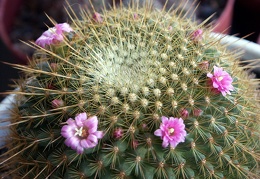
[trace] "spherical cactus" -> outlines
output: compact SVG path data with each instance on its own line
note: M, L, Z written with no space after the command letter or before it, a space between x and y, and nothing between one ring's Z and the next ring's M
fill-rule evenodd
M2 168L7 167L14 178L131 178L222 179L242 179L257 178L260 149L259 99L257 99L257 80L249 78L240 65L236 55L226 50L219 40L210 35L211 30L193 22L179 14L180 10L174 10L169 12L154 10L148 5L141 7L134 4L126 8L121 6L92 15L84 11L81 19L72 18L72 24L57 24L46 32L32 45L37 49L29 66L13 65L27 74L19 83L19 88L15 92L17 102L11 112L10 137L6 138L8 150L4 155L6 159L1 162Z

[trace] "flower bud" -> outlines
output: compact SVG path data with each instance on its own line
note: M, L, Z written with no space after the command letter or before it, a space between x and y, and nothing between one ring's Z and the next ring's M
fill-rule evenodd
M203 111L200 109L194 109L193 112L193 116L196 116L197 117L202 115Z
M191 37L195 42L196 40L196 42L201 40L202 39L203 31L202 29L198 29L192 33L192 37Z
M96 21L98 23L102 23L103 22L103 18L100 16L102 15L96 12L93 14L93 18L95 22Z
M188 110L184 108L183 109L182 108L180 113L182 118L184 119L188 118L189 114Z
M208 70L209 66L209 62L208 61L204 61L198 64L200 65L198 67L202 70Z
M113 137L116 139L118 139L122 138L123 134L123 129L121 128L116 128L113 133Z
M51 102L52 106L52 108L55 108L53 109L58 108L59 108L63 106L64 106L64 104L63 100L56 99Z

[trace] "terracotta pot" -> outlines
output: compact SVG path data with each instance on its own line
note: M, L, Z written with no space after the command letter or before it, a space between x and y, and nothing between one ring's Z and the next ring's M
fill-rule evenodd
M17 63L26 63L27 61L26 55L14 47L12 42L10 38L10 31L11 33L13 23L21 5L23 1L24 0L0 0L0 36L2 40L11 51L16 57L17 59L16 58Z
M224 34L229 34L231 25L232 24L233 12L235 0L228 0L228 1L222 13L216 22L215 26L213 31L216 32Z
M232 22L234 27L234 22L238 24L240 23L241 25L240 19L235 19L238 17L234 17L234 9L237 5L241 9L246 10L246 12L244 13L250 12L250 15L247 17L245 18L248 18L248 21L255 21L256 24L259 20L259 17L255 17L253 16L260 12L260 0L228 0L228 1L221 15L217 21L216 20L215 26L213 30L215 32L225 34L230 34L232 24ZM253 30L251 29L253 31L248 32L248 34L252 33L253 33L258 30L259 32L259 27L260 26L257 27L253 26ZM260 33L256 41L256 43L260 44ZM235 29L238 31L235 33L239 33L241 32L240 30L242 29ZM254 28L258 28L258 29L256 29ZM246 34L244 34L244 35L248 35Z

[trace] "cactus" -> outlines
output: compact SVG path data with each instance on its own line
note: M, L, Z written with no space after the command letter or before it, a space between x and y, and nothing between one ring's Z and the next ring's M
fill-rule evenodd
M128 7L120 6L92 15L82 10L82 18L71 17L72 24L57 24L34 43L27 43L37 49L28 66L12 64L16 68L21 69L25 74L23 78L17 82L19 89L11 93L16 93L16 103L11 112L10 134L6 140L8 151L2 156L6 158L1 161L1 168L9 168L8 174L18 178L134 178L219 179L242 179L256 178L259 171L260 144L259 103L257 96L258 81L249 77L244 70L250 66L240 66L237 55L229 51L215 38L210 35L211 29L202 24L198 24L179 14L180 9L168 11L153 10L149 3L141 8L134 3Z

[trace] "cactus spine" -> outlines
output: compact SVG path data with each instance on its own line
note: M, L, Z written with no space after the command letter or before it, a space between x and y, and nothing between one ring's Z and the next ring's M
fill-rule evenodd
M236 55L230 52L216 39L210 36L210 30L189 20L177 14L175 10L169 12L153 10L151 6L145 4L143 8L134 3L127 8L121 6L103 11L102 15L97 14L93 17L83 10L82 20L73 17L71 26L74 31L66 33L63 41L43 48L33 44L37 50L29 66L13 65L26 73L26 79L19 83L19 90L13 93L17 94L17 104L13 110L10 127L10 137L7 141L8 152L3 155L8 159L1 162L2 167L9 167L12 175L17 178L130 178L177 178L197 179L201 178L218 179L224 178L239 179L257 177L260 150L259 139L259 101L256 97L258 81L249 78L240 66ZM73 121L77 115L85 113L98 119L98 131L103 131L104 136L100 139L95 147L85 149L81 155L63 143L65 139L61 134L62 127L67 124L70 117ZM155 131L160 128L163 116L181 119L185 125L186 136L185 141L180 143L175 147L170 146L162 147L162 138L155 135ZM220 92L214 90L207 74L212 73L215 66L223 68L233 79L232 84L234 88L230 95L223 96ZM89 135L83 128L75 128L75 136ZM175 132L177 128L169 128L169 136Z

